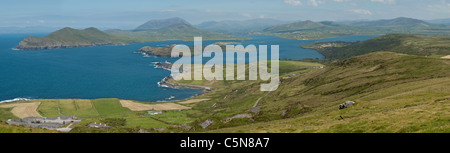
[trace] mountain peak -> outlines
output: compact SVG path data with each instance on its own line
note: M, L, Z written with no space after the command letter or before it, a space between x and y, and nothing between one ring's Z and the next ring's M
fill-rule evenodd
M147 22L142 25L141 25L134 30L135 31L142 31L159 29L175 25L180 24L192 25L190 23L183 19L178 17L173 17L175 18L161 19L154 19Z

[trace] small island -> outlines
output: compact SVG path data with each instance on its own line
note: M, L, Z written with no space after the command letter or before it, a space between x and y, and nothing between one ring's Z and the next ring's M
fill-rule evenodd
M163 47L159 47L145 46L141 48L137 51L137 53L141 53L145 55L146 56L147 56L166 57L171 58L171 54L172 48L176 46L178 44L174 44ZM238 44L238 42L217 42L213 44L221 47L222 51L226 51L226 45ZM199 54L194 53L194 47L192 46L190 46L191 56L195 56ZM240 49L236 48L236 49L232 51L255 51L257 50L245 49ZM203 46L203 51L205 48L205 46Z
M19 43L19 45L15 48L22 50L34 50L51 49L68 48L83 47L105 45L124 45L129 43L129 42L108 34L93 27L81 30L74 29L67 27L52 33L42 38L29 36Z

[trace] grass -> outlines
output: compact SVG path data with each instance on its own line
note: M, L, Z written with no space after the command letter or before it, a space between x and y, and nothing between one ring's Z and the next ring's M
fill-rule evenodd
M280 74L283 78L277 91L269 92L260 92L260 84L265 81L213 81L199 80L191 82L187 81L179 81L185 83L192 83L214 87L215 91L195 97L209 100L189 105L193 109L180 111L166 111L162 114L156 115L147 115L145 111L134 112L122 107L118 99L75 100L43 100L38 110L41 114L45 114L57 116L69 114L84 116L82 122L74 126L73 132L136 132L141 128L156 132L308 132L340 132L345 133L376 132L392 132L403 133L422 132L427 133L450 132L450 104L450 60L428 57L415 56L386 52L376 52L343 60L327 66L321 69L312 68L323 65L304 62L288 61L280 61ZM86 125L93 122L101 123L106 118L125 119L125 124L111 129L102 129L87 128ZM355 105L347 109L339 110L338 105L348 100L355 101ZM225 122L229 118L239 114L249 114L253 114L252 118L235 119ZM184 124L195 127L195 131L185 131L174 126ZM208 119L213 120L213 124L204 130L198 125ZM255 114L249 111L260 97L261 99L257 106L261 109Z
M98 113L102 116L104 116L114 114L127 113L131 112L129 109L122 107L118 99L95 99L97 100L93 100L92 102Z
M16 119L18 118L11 113L12 108L0 108L0 121L3 121L9 119Z
M0 121L0 133L57 133L58 131L42 129L40 128L31 128L22 126L8 125L6 122Z
M435 133L440 132L448 133L450 128L450 87L450 65L450 60L422 57L382 52L378 52L348 59L324 69L310 72L284 81L278 90L270 94L260 102L262 107L260 114L254 117L255 122L237 125L227 128L212 129L208 132L318 132L346 133L375 132L379 133L388 132L402 133L425 132ZM338 110L338 105L347 100L355 101L356 105L344 110ZM281 117L282 112L286 112L285 116ZM377 65L383 63L383 67Z
M448 37L440 36L423 35L401 34L391 34L360 42L351 43L345 42L324 42L313 44L305 45L301 47L307 48L311 48L316 50L322 54L327 58L332 59L345 59L351 57L365 54L378 51L388 51L407 54L414 55L425 56L429 56L434 58L438 58L442 57L446 55L450 55L450 40Z
M60 113L59 102L58 100L41 100L41 104L39 106L37 111L43 116L46 117L57 117L63 115Z

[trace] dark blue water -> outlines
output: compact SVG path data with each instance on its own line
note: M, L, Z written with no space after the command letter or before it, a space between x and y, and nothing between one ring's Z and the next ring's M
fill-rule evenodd
M154 68L153 62L175 61L178 59L173 59L158 57L143 57L143 55L134 52L144 46L164 46L174 44L183 44L192 46L193 42L181 41L177 40L134 44L122 46L104 46L50 50L28 51L18 51L12 49L24 38L30 34L2 34L0 37L0 101L19 97L35 99L59 99L76 98L85 99L108 98L115 98L135 100L152 102L156 101L185 99L201 93L201 90L181 89L176 89L160 87L156 84L166 76L171 74L168 70ZM337 40L346 41L363 41L377 36L350 36L311 41L303 41L287 39L283 39L271 36L250 36L252 39L242 42L243 45L253 44L256 45L280 45L280 59L324 58L322 55L313 50L299 48L300 45L312 43L319 41L333 41ZM211 44L220 40L214 41L203 41L204 45ZM31 34L34 36L44 36L44 34Z

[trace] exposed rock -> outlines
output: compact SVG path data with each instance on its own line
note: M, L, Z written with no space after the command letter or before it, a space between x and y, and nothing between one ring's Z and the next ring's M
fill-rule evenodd
M141 48L136 52L141 53L142 53L147 56L167 57L171 58L171 52L173 47L176 46L175 44L164 47L156 47L146 46Z
M182 125L177 126L185 131L189 131L194 128L192 128L192 127L186 124L182 124Z
M151 133L149 132L148 131L144 129L141 129L137 132L140 133Z
M339 105L339 109L341 109L339 110L347 108L355 104L355 102L351 101L347 101L344 103Z
M103 128L107 129L108 128L112 128L112 127L105 124L102 125L101 123L98 124L94 122L95 123L90 123L88 126L88 127L93 128Z
M203 89L205 94L206 93L212 91L211 88L203 86L196 85L182 84L178 84L173 82L172 80L173 80L172 76L169 76L165 77L161 82L157 83L161 86L169 87L174 88L180 88L197 89Z
M281 115L282 117L286 116L287 112L286 110L282 112Z
M260 107L253 107L255 108L251 108L249 111L254 113L257 114L259 113Z
M206 120L202 123L198 125L200 126L204 129L205 129L210 126L213 122L213 121L209 119L207 120Z
M233 120L233 119L244 118L250 118L250 119L254 116L251 114L238 114L230 118L225 119L225 120L221 122L226 123L227 123Z

